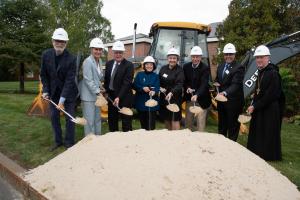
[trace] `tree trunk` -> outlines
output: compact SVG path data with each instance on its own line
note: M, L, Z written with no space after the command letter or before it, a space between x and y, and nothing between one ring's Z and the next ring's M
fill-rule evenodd
M19 77L20 85L19 91L20 89L20 93L24 93L25 89L24 91L24 82L25 70L25 66L23 62L21 63L20 64L20 73Z

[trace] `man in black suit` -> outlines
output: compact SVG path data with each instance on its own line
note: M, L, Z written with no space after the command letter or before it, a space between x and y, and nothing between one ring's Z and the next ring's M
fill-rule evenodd
M222 102L218 101L217 107L218 113L218 130L219 134L222 134L235 142L237 140L240 126L238 119L239 114L242 112L244 104L243 87L243 79L245 70L243 66L236 62L235 57L236 50L234 44L229 43L224 46L223 52L224 56L224 63L218 66L217 73L216 82L220 85L219 87L220 95L224 95L228 100L227 102Z
M113 103L109 101L108 106L108 116L109 130L112 132L119 131L118 125L119 113L117 107L118 105L120 108L125 107L132 108L134 100L132 90L132 84L134 72L134 68L132 63L124 58L123 56L125 49L124 44L120 41L116 41L113 45L112 49L114 58L106 63L105 75L104 86L107 92L108 96L112 99ZM125 132L132 130L132 117L120 113L122 121L122 131Z
M43 86L43 98L51 100L58 104L58 108L57 108L50 103L51 121L53 130L55 138L55 142L54 146L49 150L52 151L56 149L64 144L67 148L72 146L74 144L75 126L74 124L68 116L66 116L66 132L64 142L62 136L62 131L60 121L60 111L57 109L59 108L65 109L67 112L74 116L75 112L75 102L77 95L78 91L77 86L75 81L76 71L76 58L72 55L65 49L67 45L68 35L66 31L62 28L59 28L54 31L52 39L53 48L45 50L42 55L41 68L40 76Z
M209 83L210 69L205 63L201 61L203 55L202 50L199 46L194 46L191 50L191 62L186 63L183 67L184 72L185 76L184 89L185 92L184 95L186 103L186 113L185 122L186 128L193 129L193 122L194 114L190 112L189 108L194 105L199 106L204 110L196 116L197 126L197 131L203 132L205 128L206 124L207 111L211 103L211 99L209 91Z

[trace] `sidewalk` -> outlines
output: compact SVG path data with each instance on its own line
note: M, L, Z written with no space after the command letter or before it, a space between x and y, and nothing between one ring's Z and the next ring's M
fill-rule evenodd
M33 188L25 181L23 179L20 175L25 172L27 171L27 170L23 168L15 162L7 157L3 154L0 151L0 176L9 183L18 191L23 195L25 199L36 200L47 200L44 196Z

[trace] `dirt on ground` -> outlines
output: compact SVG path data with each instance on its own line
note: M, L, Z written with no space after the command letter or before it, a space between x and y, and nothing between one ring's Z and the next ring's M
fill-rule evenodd
M295 185L279 172L266 162L237 143L231 141L219 134L192 132L188 130L173 131L161 130L151 131L138 130L124 133L119 132L111 133L101 136L89 135L74 146L43 165L29 171L23 176L32 186L49 199L58 200L79 200L94 199L117 200L123 199L134 200L159 200L164 199L177 200L194 200L198 199L227 200L267 200L300 200L300 194Z

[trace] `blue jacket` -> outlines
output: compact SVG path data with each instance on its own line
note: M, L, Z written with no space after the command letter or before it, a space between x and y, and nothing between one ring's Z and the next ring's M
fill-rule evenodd
M101 73L99 75L97 68L98 67L94 58L91 54L89 57L85 59L82 66L83 70L83 78L79 85L80 91L80 97L82 101L96 101L96 94L101 92L100 91L100 82L103 78L104 77L102 69L101 69ZM99 60L99 64L101 68L101 66L101 60Z
M143 71L137 74L134 80L134 89L136 90L135 107L138 111L149 111L149 107L147 107L145 106L145 102L150 99L149 94L145 92L144 93L143 87L154 87L155 95L153 98L154 99L157 101L158 101L158 95L160 86L158 73L157 74L153 72L147 73ZM150 108L150 111L154 111L159 110L159 106L158 105Z

